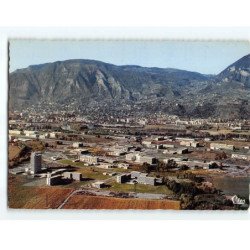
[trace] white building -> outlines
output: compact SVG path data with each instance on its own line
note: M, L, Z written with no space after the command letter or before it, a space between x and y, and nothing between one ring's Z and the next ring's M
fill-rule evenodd
M89 164L97 164L98 162L98 157L89 155L80 155L80 161L85 162Z

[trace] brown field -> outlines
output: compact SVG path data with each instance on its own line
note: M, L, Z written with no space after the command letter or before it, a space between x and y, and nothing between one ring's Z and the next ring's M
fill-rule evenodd
M73 190L69 188L51 187L31 187L23 186L27 181L21 176L10 176L8 186L8 204L9 208L15 208L38 209L42 209L57 208Z
M223 152L222 154L223 150L222 152L208 151L194 151L189 154L190 159L191 158L197 159L200 160L208 160L212 161L222 159L223 157Z
M167 200L146 200L142 199L124 198L120 198L106 197L98 196L78 195L73 195L64 206L63 208L66 209L141 209L145 210L160 209L168 209L179 210L180 208L180 203L179 201Z
M212 141L215 143L223 143L233 145L236 147L240 147L249 146L250 143L245 141L228 140L223 140L225 141Z
M41 151L45 149L44 145L42 141L32 140L31 141L27 141L23 143L25 145L32 149L32 151Z
M201 130L201 132L207 132L211 135L227 134L234 134L239 135L237 134L246 135L250 135L250 131L237 131L237 132L230 129L221 129L217 131L217 129L213 129L209 130Z
M23 208L30 209L39 209L58 208L58 207L66 198L73 190L74 189L65 188L49 187L46 187L42 188L35 188L36 196L31 199L25 204Z
M9 161L11 161L18 157L19 157L20 154L22 150L22 148L16 145L9 145L8 153L8 157Z

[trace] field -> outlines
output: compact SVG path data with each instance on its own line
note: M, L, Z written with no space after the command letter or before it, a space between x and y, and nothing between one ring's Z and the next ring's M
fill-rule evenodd
M217 129L211 129L209 130L201 130L201 132L207 132L211 135L227 134L232 134L239 135L237 134L244 135L250 135L250 131L234 131L230 129L221 129L217 131Z
M159 194L172 195L173 193L172 191L168 189L165 185L155 186L141 184L137 184L136 187L136 192L141 193L150 193ZM133 192L135 191L134 187L135 188L133 184L121 184L114 182L112 184L111 182L111 187L106 189L111 191L124 192Z
M86 163L80 162L75 162L71 160L63 159L58 161L58 162L62 164L69 165L77 167L86 167L84 164Z
M64 160L59 160L58 162L62 164L65 164L73 166L78 167L77 172L83 173L82 174L84 178L87 178L91 179L104 180L110 178L110 176L106 176L102 174L105 172L123 172L127 172L127 170L117 168L111 169L105 169L94 167L90 167L84 166L84 163L82 162L74 162L70 160L62 159Z
M74 189L55 187L36 187L38 188L23 186L28 181L22 176L10 176L8 186L8 204L9 208L25 208L29 209L33 208L40 209L57 208L63 201Z
M8 157L9 161L11 161L15 159L17 156L18 158L22 150L22 148L16 145L9 145L8 153Z
M23 143L23 144L32 149L32 151L43 151L45 148L43 142L35 140L29 140L31 141L27 141Z
M170 209L179 210L180 208L180 202L178 201L166 200L148 200L124 198L103 197L99 196L77 195L73 195L64 206L63 208L66 209L143 209L147 210L156 209Z

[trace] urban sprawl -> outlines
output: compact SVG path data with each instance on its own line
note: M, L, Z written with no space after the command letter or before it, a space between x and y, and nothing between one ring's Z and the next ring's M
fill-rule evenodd
M20 208L89 209L93 208L122 209L247 209L249 201L248 195L243 193L242 189L248 190L248 181L250 170L250 121L246 120L195 119L157 113L149 114L110 113L103 114L96 111L82 114L76 112L49 110L36 110L31 108L21 112L15 111L9 113L9 207Z

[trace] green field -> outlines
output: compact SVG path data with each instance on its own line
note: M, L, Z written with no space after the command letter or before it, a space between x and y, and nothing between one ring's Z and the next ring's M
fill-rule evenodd
M84 177L97 180L104 180L110 178L110 176L106 175L108 176L103 175L104 172L109 172L107 173L114 172L120 173L123 172L128 172L128 170L118 168L110 169L105 169L94 167L86 166L85 167L83 162L74 162L70 160L65 159L57 161L62 164L65 164L73 166L78 167L77 173L78 172L79 172L83 174L83 178Z
M86 167L84 164L86 163L80 162L75 162L71 160L65 159L61 159L63 160L58 160L57 162L62 164L69 165L77 167Z
M173 193L172 191L168 189L165 185L155 186L140 184L136 184L136 192L141 193L152 193L159 194L172 195ZM135 190L134 185L132 184L122 184L114 182L112 182L111 185L111 187L105 189L107 189L112 191L123 192L134 192Z

